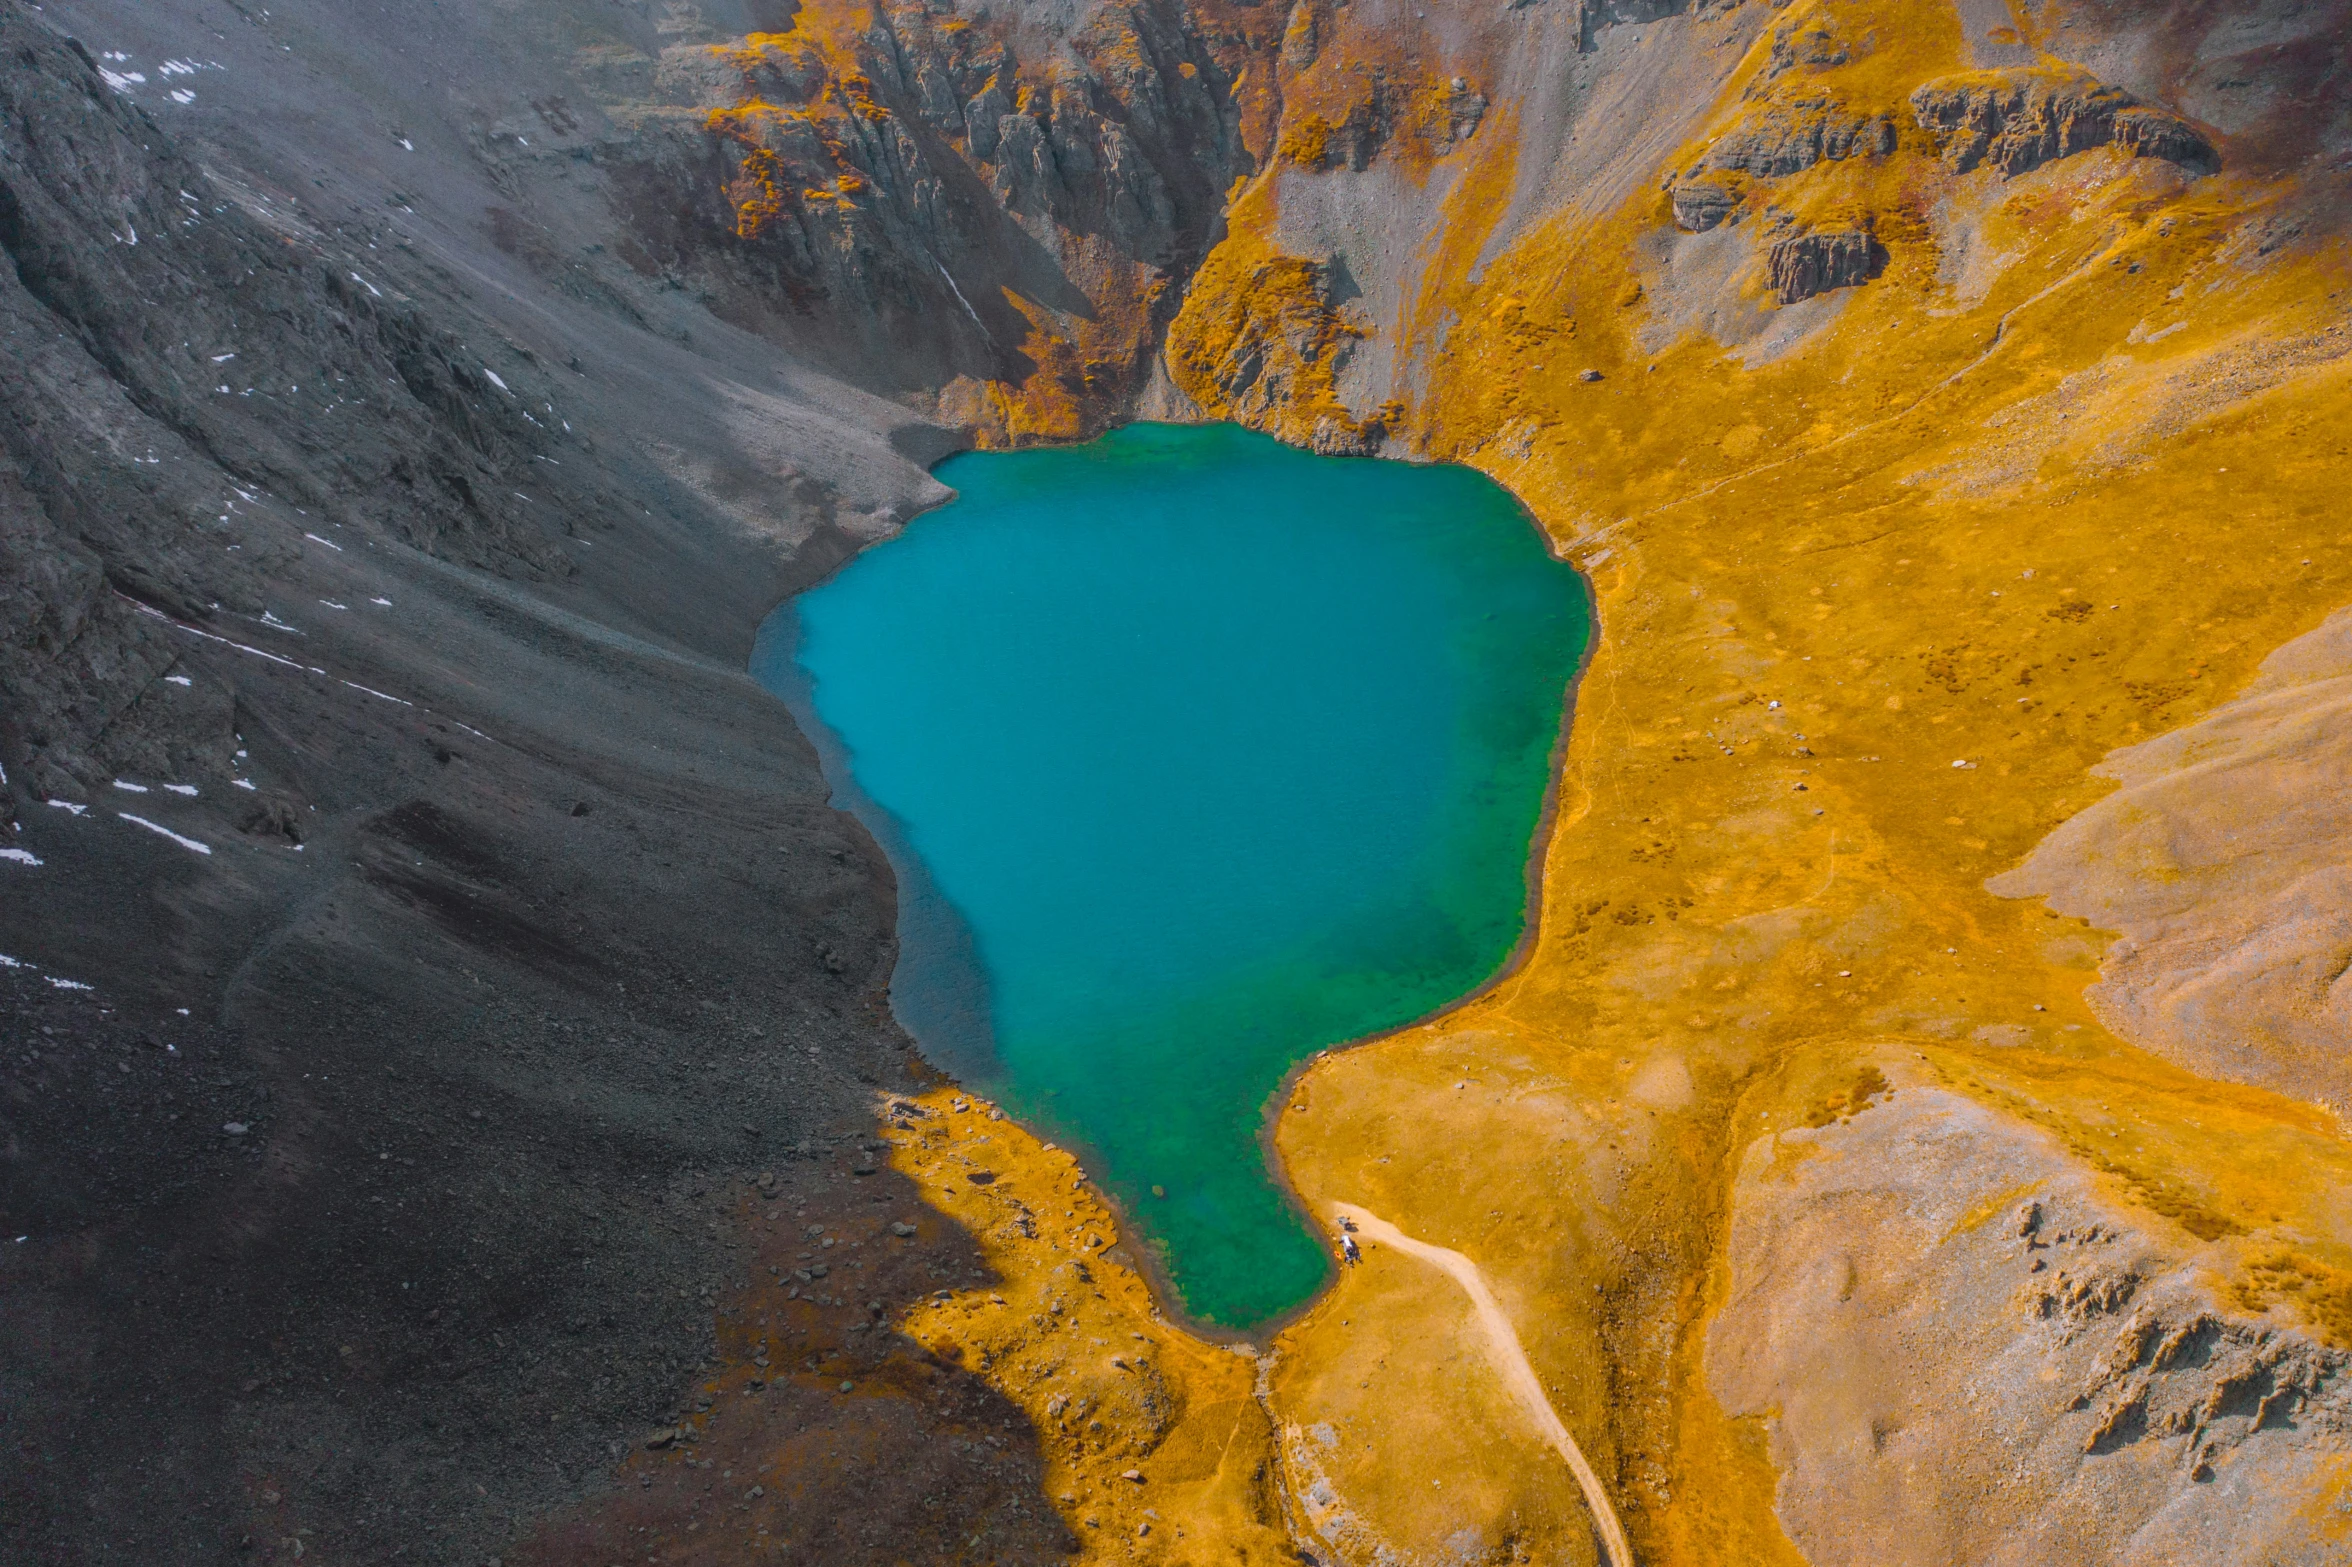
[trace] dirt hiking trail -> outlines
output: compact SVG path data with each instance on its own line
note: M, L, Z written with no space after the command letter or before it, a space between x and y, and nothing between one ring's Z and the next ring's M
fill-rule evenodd
M1612 1505L1599 1480L1552 1405L1509 1320L1496 1301L1475 1264L1463 1254L1416 1240L1367 1210L1348 1203L1334 1203L1335 1214L1352 1224L1358 1237L1383 1243L1433 1266L1450 1276L1469 1296L1498 1370L1543 1434L1568 1463L1601 1534L1610 1567L1633 1567L1633 1556Z

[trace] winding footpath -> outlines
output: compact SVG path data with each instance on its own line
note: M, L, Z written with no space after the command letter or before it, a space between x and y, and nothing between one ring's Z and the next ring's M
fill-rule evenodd
M1496 1301L1475 1264L1463 1254L1415 1240L1381 1218L1353 1204L1334 1203L1334 1210L1362 1239L1376 1240L1433 1266L1450 1276L1469 1296L1499 1372L1545 1436L1568 1463L1601 1534L1610 1567L1633 1567L1633 1556L1612 1505L1600 1481L1552 1405L1509 1320Z

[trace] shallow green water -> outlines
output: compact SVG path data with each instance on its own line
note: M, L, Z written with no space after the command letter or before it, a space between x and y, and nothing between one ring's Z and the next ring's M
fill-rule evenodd
M1325 1254L1272 1183L1257 1141L1266 1100L1293 1064L1321 1047L1408 1022L1475 988L1506 959L1523 925L1526 863L1566 695L1590 627L1583 584L1547 553L1509 495L1467 469L1314 457L1236 428L1140 425L1076 448L958 456L937 470L961 494L777 614L754 662L761 679L819 719L840 797L876 828L902 878L902 948L893 1005L935 1061L1078 1148L1143 1229L1191 1314L1236 1327L1260 1322L1306 1299L1325 1275Z

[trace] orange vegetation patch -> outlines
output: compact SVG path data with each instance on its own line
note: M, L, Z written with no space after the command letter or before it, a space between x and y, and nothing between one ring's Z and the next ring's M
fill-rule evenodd
M1263 242L1234 239L1219 247L1200 271L1169 334L1167 358L1172 378L1210 417L1277 423L1321 445L1347 447L1378 440L1378 432L1354 417L1338 397L1335 378L1340 351L1365 333L1331 300L1331 274L1318 263L1282 254Z

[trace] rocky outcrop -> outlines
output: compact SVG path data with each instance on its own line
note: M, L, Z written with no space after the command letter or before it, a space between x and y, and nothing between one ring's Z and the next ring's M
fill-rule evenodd
M1972 73L1924 83L1910 97L1919 125L1933 136L1948 166L1961 174L1986 165L2011 178L2061 158L2113 143L2141 156L2161 158L2202 174L2219 168L2218 154L2201 132L2180 117L2142 105L2131 94L2079 72L2023 69Z
M1211 259L1169 339L1168 366L1178 386L1212 417L1235 418L1260 427L1280 416L1284 430L1329 455L1363 454L1377 450L1384 430L1353 416L1336 395L1336 373L1367 330L1349 317L1341 297L1344 273L1337 265L1228 244Z
M1671 192L1672 208L1677 225L1686 231L1694 233L1706 232L1722 224L1739 207L1739 193L1722 183L1706 180L1689 180L1675 185Z
M1850 63L1854 50L1843 40L1831 13L1824 9L1805 10L1774 26L1768 45L1768 58L1753 91L1766 89L1785 74L1802 69L1825 70Z
M1738 182L1741 178L1776 179L1798 174L1825 162L1892 154L1898 143L1897 127L1888 115L1848 110L1830 99L1814 97L1791 103L1774 103L1749 114L1716 141L1670 187L1676 223L1688 232L1705 232L1726 220L1739 204Z
M1879 109L1856 106L1816 83L1816 76L1852 61L1854 49L1843 39L1833 13L1810 8L1772 26L1765 66L1744 89L1741 113L1674 182L1674 205L1678 226L1695 233L1718 226L1737 205L1740 178L1778 179L1800 174L1821 164L1861 157L1883 157L1894 153L1900 140L1894 116Z
M2053 1204L2031 1199L2012 1215L2011 1231L2026 1269L2038 1282L2028 1297L2032 1314L2058 1331L2062 1346L2105 1339L2105 1347L2080 1378L2065 1407L2068 1413L2093 1412L2082 1451L2099 1456L2145 1441L2186 1438L2184 1461L2192 1481L2210 1478L2215 1459L2269 1427L2302 1420L2318 1435L2352 1438L2352 1353L2325 1346L2302 1334L2222 1312L2179 1277L2153 1278L2147 1265L2123 1255L2130 1233L2101 1222L2062 1224Z
M1885 249L1868 229L1802 233L1775 241L1767 251L1768 281L1782 305L1793 304L1826 292L1859 285L1879 275L1888 259Z
M1390 140L1399 114L1398 95L1387 81L1376 78L1369 91L1349 106L1336 118L1309 109L1287 127L1280 150L1287 162L1315 171L1346 169L1358 172L1365 170Z
M1290 163L1316 171L1347 170L1361 173L1394 142L1402 141L1414 154L1440 158L1476 135L1488 108L1488 99L1461 76L1439 86L1400 81L1379 70L1370 71L1359 95L1335 114L1305 107L1288 124L1281 145L1282 156Z
M1897 145L1897 127L1889 115L1848 110L1826 99L1814 98L1774 107L1745 121L1719 139L1691 172L1735 171L1766 178L1794 175L1825 161L1892 154Z

